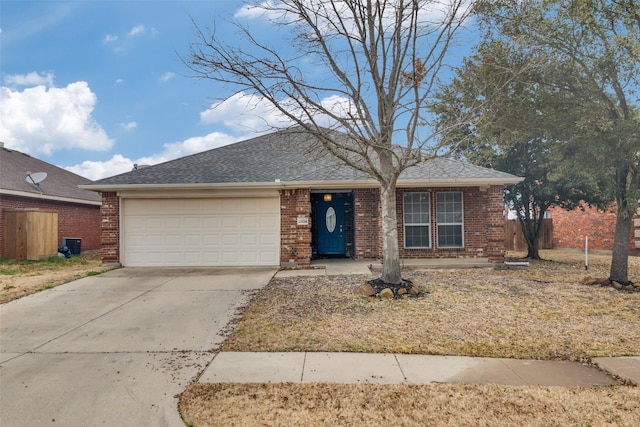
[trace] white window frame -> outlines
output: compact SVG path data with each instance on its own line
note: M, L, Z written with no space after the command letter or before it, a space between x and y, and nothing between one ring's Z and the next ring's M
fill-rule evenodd
M404 240L404 249L429 249L433 246L431 218L432 207L431 194L430 192L403 192L403 218ZM405 197L408 195L414 195L419 194L425 195L428 205L428 222L424 223L407 223L406 216L407 211L406 208L406 201ZM426 226L428 229L429 246L407 246L407 228L412 227L418 227L422 227Z
M465 244L464 237L464 197L462 191L446 191L444 192L437 192L436 195L435 206L436 204L436 243L438 248L445 248L449 249L454 248L464 248ZM460 194L461 218L461 222L439 222L439 211L438 213L439 202L438 197L442 194ZM440 226L460 226L461 236L461 245L440 245L440 241L439 236Z

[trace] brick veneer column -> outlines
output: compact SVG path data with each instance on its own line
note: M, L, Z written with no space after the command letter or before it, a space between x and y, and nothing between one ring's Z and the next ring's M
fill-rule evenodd
M356 259L382 259L382 243L380 233L381 228L380 205L379 189L355 189L353 193L354 199L354 230L355 250L354 254Z
M119 225L119 206L119 198L115 192L103 192L102 197L103 201L101 209L101 255L103 264L120 264L119 241L120 234Z
M494 263L504 263L505 248L504 223L505 225L503 194L503 188L500 186L490 186L487 191L486 225L487 255L490 261Z
M309 265L311 261L312 248L311 247L312 238L311 229L311 214L310 189L296 189L294 190L283 190L280 192L281 212L281 234L280 257L281 264ZM298 224L298 217L306 219L307 224Z

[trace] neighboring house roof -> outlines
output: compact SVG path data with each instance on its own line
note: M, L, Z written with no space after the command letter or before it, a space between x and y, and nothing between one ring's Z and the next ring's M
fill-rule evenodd
M298 130L284 130L152 166L145 167L119 175L97 181L83 188L101 190L144 188L169 188L173 187L200 188L208 186L223 187L247 187L252 186L282 188L293 188L303 186L323 188L376 187L379 183L364 173L346 165L332 155L320 148L319 143L313 137ZM522 181L513 175L445 158L436 158L407 169L401 174L398 185L428 185L433 186L456 185L502 185Z
M101 196L95 192L84 190L77 186L91 184L90 180L63 169L30 156L19 151L7 148L0 144L0 195L10 195L33 198L94 205L101 205ZM27 175L29 173L46 172L48 176L37 186L27 181Z

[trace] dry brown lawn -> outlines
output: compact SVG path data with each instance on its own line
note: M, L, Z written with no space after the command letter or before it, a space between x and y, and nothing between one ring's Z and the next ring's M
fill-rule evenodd
M65 283L91 275L98 274L110 270L112 267L103 267L99 254L93 254L89 253L67 259L54 257L39 261L20 261L0 259L0 304L8 302L40 291L47 290Z
M414 279L425 292L424 297L387 300L357 296L352 291L366 280L367 276L344 276L296 277L275 279L255 297L222 349L229 351L308 351L431 354L554 360L587 361L594 357L640 355L640 293L623 293L610 287L584 286L581 281L587 274L596 277L608 277L609 256L590 255L590 270L586 272L579 252L542 252L550 261L539 261L526 268L498 269L489 268L458 270L420 270L406 271L405 276ZM630 258L632 274L640 278L640 258Z
M637 427L640 423L640 389L622 386L593 389L550 387L477 386L444 384L422 385L385 385L363 384L344 385L326 384L198 384L190 388L181 396L179 408L187 425L196 427L209 426L452 426L620 426Z
M231 351L339 351L431 354L583 361L599 356L640 355L640 293L623 293L610 288L584 286L581 280L586 276L607 277L610 255L590 255L590 270L585 273L583 255L578 252L542 251L547 261L534 262L528 268L451 270L414 270L405 272L405 277L414 279L425 292L424 297L389 300L356 296L352 290L368 278L364 276L280 278L275 280L254 296L222 350ZM360 384L352 385L320 384L195 384L180 396L180 411L186 423L193 426L368 425L535 426L640 426L640 388L627 386L599 388L527 387L434 384L421 386ZM630 258L630 280L640 281L640 258Z

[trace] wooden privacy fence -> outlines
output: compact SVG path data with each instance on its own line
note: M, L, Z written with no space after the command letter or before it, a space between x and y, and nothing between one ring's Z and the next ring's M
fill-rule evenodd
M527 245L518 219L511 220L507 219L505 222L505 250L510 251L520 251L527 250ZM553 249L553 222L551 218L548 219L544 219L542 232L539 238L539 249Z
M34 209L26 209L22 210L4 210L4 256L9 259L22 260L37 260L46 258L57 255L58 229L58 212L41 211Z

